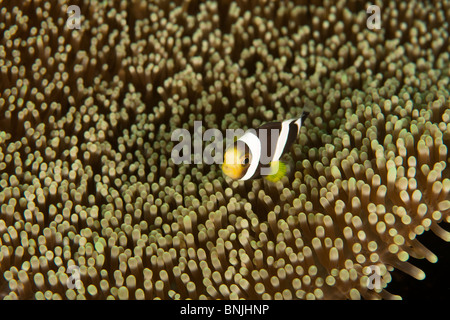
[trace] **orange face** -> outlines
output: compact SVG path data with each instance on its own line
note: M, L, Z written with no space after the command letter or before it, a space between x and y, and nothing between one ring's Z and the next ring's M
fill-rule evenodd
M235 146L228 149L225 153L224 158L224 162L222 166L222 169L225 174L226 175L233 179L239 179L243 177L250 163L250 157L248 153L245 153Z

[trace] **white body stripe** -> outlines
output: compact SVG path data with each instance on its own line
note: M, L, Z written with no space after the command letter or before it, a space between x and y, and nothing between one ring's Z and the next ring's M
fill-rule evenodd
M289 131L289 126L293 119L282 121L280 134L277 141L272 161L277 161L279 160L281 156L286 143Z
M240 180L247 180L253 176L259 164L261 155L261 143L259 138L252 132L246 132L243 136L238 139L238 140L243 142L246 143L250 150L251 154L251 161L248 169L246 173Z

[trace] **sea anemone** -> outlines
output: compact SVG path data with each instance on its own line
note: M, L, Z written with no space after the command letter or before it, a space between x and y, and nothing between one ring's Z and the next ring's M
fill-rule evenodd
M449 1L373 1L380 9L380 29L369 29L366 23L371 14L363 1L150 1L79 1L70 4L80 7L79 28L68 27L67 20L73 18L67 1L27 0L19 7L13 1L0 2L0 29L4 35L0 41L0 223L0 299L359 299L400 298L387 290L396 269L422 280L426 274L409 261L411 257L437 263L438 257L417 239L428 229L449 243L450 201L450 179L448 147L450 143L449 62L448 20L450 9ZM275 183L263 180L233 181L223 176L219 164L175 164L171 156L173 131L182 127L199 138L206 129L250 129L268 121L279 121L299 115L304 110L311 112L291 152L283 158L290 169L287 176ZM380 285L370 285L375 270ZM202 121L201 130L194 131L194 121Z

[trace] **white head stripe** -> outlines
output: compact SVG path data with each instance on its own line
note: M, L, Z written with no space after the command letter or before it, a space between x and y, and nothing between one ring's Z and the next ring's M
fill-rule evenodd
M302 118L300 118L295 121L295 122L297 125L297 134L298 136L302 123Z
M281 156L286 143L289 131L289 126L293 119L289 119L291 120L286 120L282 122L281 127L281 131L279 137L277 141L276 146L272 160L273 161L277 161L279 160Z
M247 180L253 176L259 164L261 155L261 143L259 139L253 132L247 131L243 136L238 139L238 141L242 141L242 142L246 143L250 150L251 154L251 161L248 169L246 173L240 180Z

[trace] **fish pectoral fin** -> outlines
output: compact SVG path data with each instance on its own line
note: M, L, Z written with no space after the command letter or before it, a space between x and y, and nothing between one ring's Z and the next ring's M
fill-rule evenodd
M272 182L276 182L286 175L287 169L286 164L280 161L272 161L270 165L271 171L270 175L268 175L267 174L266 179Z

